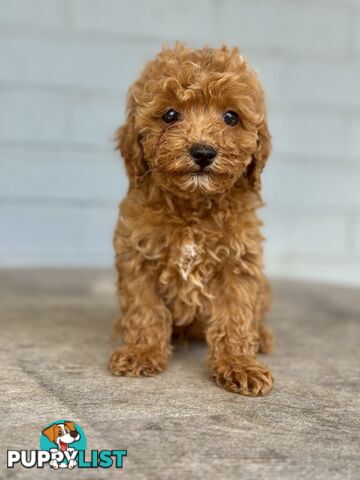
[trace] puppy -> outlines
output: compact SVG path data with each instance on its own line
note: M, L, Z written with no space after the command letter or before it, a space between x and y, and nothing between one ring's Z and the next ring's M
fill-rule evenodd
M128 194L121 204L119 218L114 237L119 296L122 316L117 323L125 344L112 353L109 365L112 374L125 376L154 375L165 369L170 355L172 334L206 338L209 348L208 363L213 381L229 391L253 396L266 394L272 387L273 379L269 369L256 361L257 352L269 352L271 345L271 333L261 324L270 304L270 289L263 273L261 224L255 210L262 205L260 193L260 175L270 152L270 137L267 125L263 93L257 75L237 50L204 48L196 51L177 43L173 49L163 49L154 60L147 64L140 77L129 89L126 124L117 132L118 147L124 159L130 183Z

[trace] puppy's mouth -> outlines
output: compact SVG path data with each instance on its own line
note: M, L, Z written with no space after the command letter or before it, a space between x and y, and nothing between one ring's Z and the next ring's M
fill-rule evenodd
M200 171L191 172L187 173L191 176L207 176L215 174L211 171L207 170L198 170Z
M217 172L210 169L192 170L176 170L168 171L160 169L157 169L161 172L167 175L176 176L181 176L200 177L204 177L227 176L231 176L229 173Z
M224 177L231 178L234 176L229 172L223 172L215 171L211 169L204 169L200 170L183 173L188 175L191 177L200 177L209 178Z
M61 451L63 452L67 450L67 444L63 442L60 440L59 442Z
M177 178L181 177L190 178L201 178L210 180L221 177L232 178L233 174L230 172L218 171L211 168L206 167L202 169L195 170L191 169L180 169L168 170L157 166L152 168L163 175Z

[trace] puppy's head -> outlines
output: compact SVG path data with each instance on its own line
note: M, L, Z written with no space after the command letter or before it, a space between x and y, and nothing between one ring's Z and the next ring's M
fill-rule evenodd
M118 131L117 138L119 147L124 158L130 181L139 186L148 175L153 182L171 191L201 192L210 194L223 192L230 188L240 179L246 180L251 188L258 189L260 184L260 175L270 151L270 137L267 127L263 93L257 75L240 55L237 49L229 50L225 47L218 49L205 48L195 51L178 43L173 49L164 49L154 60L147 64L139 79L132 85L129 92L127 123Z

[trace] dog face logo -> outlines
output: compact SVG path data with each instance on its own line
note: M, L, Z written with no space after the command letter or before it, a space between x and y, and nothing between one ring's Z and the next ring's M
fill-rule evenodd
M55 469L59 468L67 468L71 469L78 464L75 459L77 451L72 445L74 443L80 441L81 435L75 426L75 423L71 421L64 421L55 423L49 426L42 431L42 434L52 443L54 448L50 448L50 452L55 455L53 459L50 463L50 466ZM57 452L61 454L57 457L56 456ZM60 464L57 458L61 460Z
M68 445L79 440L80 438L80 434L75 428L74 422L65 422L61 424L55 424L49 427L42 431L42 432L49 440L57 445L59 450L63 452L68 450Z

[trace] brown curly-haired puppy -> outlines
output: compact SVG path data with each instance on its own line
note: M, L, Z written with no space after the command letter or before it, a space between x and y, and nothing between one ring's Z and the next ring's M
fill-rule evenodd
M165 368L171 353L171 337L173 333L206 338L209 348L208 363L214 382L230 391L248 395L266 394L272 387L273 379L269 369L256 360L257 351L268 352L271 346L271 334L261 323L270 303L270 293L267 281L263 274L261 225L255 210L262 205L260 194L260 175L270 151L270 137L267 126L263 93L256 73L236 50L204 48L197 51L178 44L172 49L163 49L154 60L147 64L140 77L129 89L127 122L118 132L117 138L130 180L129 192L121 205L114 241L122 317L117 324L123 335L124 345L114 351L109 364L112 374L126 376L155 375Z

